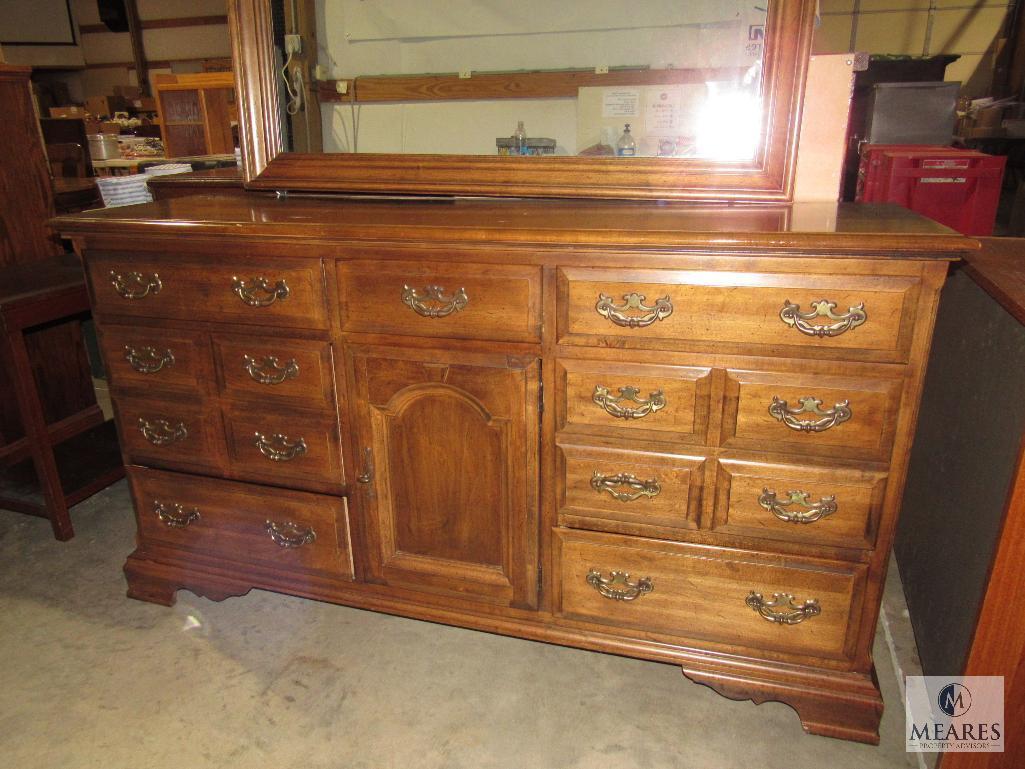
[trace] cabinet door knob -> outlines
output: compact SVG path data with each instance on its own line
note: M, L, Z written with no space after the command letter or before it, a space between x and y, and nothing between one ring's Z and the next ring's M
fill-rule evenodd
M435 318L441 318L462 310L469 304L469 298L464 288L460 288L450 297L445 296L443 287L435 285L428 285L420 291L404 284L401 294L401 301L422 317Z
M654 588L652 580L648 577L641 578L635 582L631 582L629 573L614 570L610 572L610 577L604 578L598 569L590 569L586 577L586 582L607 599L621 601L632 601L645 594L652 592Z
M162 283L157 273L146 276L138 272L130 272L122 274L112 270L109 275L112 284L115 290L121 297L132 300L158 294L162 288Z
M837 403L830 409L822 409L822 400L812 397L800 398L800 407L789 407L788 402L774 396L768 410L770 415L790 428L800 432L822 432L849 420L853 414L848 399ZM803 414L810 414L819 419L804 420L797 418Z
M175 364L175 359L171 349L166 349L160 354L154 347L148 346L137 348L126 345L124 349L124 356L131 368L140 373L147 374L156 373Z
M363 472L357 476L357 481L362 484L369 484L373 480L374 474L374 467L372 451L370 447L365 447L363 450L364 459L363 468Z
M611 396L609 388L601 385L596 385L592 397L592 401L603 408L607 413L616 418L631 419L639 419L658 411L666 406L666 398L661 390L651 392L647 399L639 397L640 389L630 386L619 388L619 396ZM622 405L625 403L633 403L637 406Z
M282 548L294 548L313 543L316 539L315 530L311 527L303 527L291 521L277 523L268 519L265 523L265 529L272 540Z
M793 625L820 614L821 608L817 599L810 599L801 603L790 593L773 593L772 600L766 601L762 595L752 590L744 602L766 620L775 623Z
M590 484L597 493L606 492L618 501L625 502L634 501L642 497L653 498L661 492L660 484L654 479L643 481L631 474L621 473L609 476L604 475L598 471L594 471Z
M799 490L786 492L787 501L779 501L775 491L764 488L758 500L759 505L782 521L793 523L806 524L820 520L837 512L838 508L835 495L823 497L817 502L809 502L809 493ZM790 509L796 506L804 509Z
M618 326L630 328L641 328L649 326L670 316L673 311L673 305L669 295L657 299L653 306L648 306L644 304L646 296L636 293L623 294L624 304L617 306L609 295L599 294L599 298L595 306L596 312ZM643 314L629 314L638 312Z
M290 290L284 279L279 280L272 286L268 280L262 276L250 279L248 282L233 275L232 280L232 290L246 306L257 307L266 307L272 305L278 300L286 300L290 294Z
M825 299L811 303L812 311L801 313L799 305L792 304L788 298L779 314L780 319L787 325L806 335L817 337L836 337L865 323L867 319L864 303L850 307L846 313L835 314L836 304ZM825 318L834 322L826 324L818 324L810 323L817 318Z

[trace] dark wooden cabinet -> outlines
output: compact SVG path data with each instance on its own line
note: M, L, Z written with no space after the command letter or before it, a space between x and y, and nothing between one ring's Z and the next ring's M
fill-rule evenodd
M749 208L516 201L406 202L253 198L180 198L140 207L82 214L60 221L84 257L108 363L139 524L138 547L126 564L130 595L167 604L182 587L216 599L262 588L473 628L667 662L731 698L790 703L811 733L875 742L883 704L874 676L872 645L939 291L949 261L976 244L906 212L890 208L801 206Z
M499 354L456 354L436 350L366 349L351 349L351 371L355 385L352 400L359 451L358 458L370 547L367 553L369 579L524 607L537 605L538 427L540 361Z

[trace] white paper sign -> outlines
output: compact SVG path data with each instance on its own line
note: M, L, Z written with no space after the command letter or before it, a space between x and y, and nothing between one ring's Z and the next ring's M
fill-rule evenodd
M607 90L603 95L603 104L602 113L603 117L634 117L638 116L639 91L635 89L621 90Z

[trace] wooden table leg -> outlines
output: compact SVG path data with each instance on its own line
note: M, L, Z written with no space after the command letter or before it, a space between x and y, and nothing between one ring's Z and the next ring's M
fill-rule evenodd
M63 491L50 437L34 377L22 328L7 330L7 342L10 350L13 382L25 433L31 446L31 454L43 495L44 501L55 537L62 541L72 539L74 533Z

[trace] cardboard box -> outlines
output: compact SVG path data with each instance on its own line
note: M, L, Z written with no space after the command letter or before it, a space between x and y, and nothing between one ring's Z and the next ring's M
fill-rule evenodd
M87 97L85 101L85 108L93 117L112 117L116 111L127 111L129 103L124 97L110 95L108 96L97 96Z
M113 89L114 96L122 97L130 101L140 98L142 95L142 90L140 86L120 85L116 85Z
M75 118L80 119L85 117L85 109L81 106L67 106L53 107L49 108L49 114L51 118Z
M101 123L100 132L106 134L112 134L117 135L121 133L122 126L119 123L111 121L105 121Z

